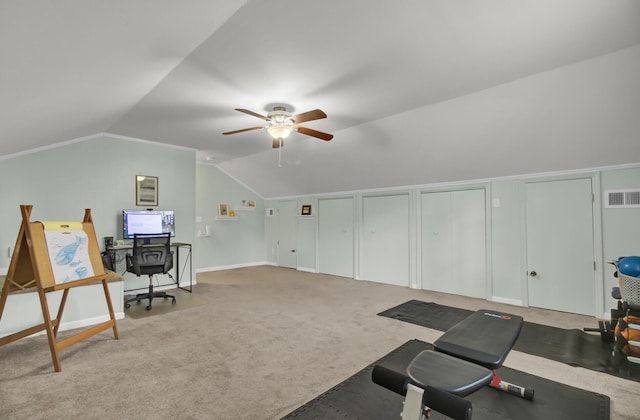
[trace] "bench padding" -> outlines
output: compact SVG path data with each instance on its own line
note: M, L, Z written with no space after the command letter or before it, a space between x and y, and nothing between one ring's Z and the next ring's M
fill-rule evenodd
M523 325L523 318L519 316L490 310L479 310L449 329L433 343L436 351L448 354L456 358L463 359L490 369L496 369L501 366L518 338Z
M488 384L491 380L493 375L492 371L479 365L464 361L448 355L430 350L425 350L418 354L409 365L407 369L407 374L413 383L423 388L430 386L461 396L465 396Z

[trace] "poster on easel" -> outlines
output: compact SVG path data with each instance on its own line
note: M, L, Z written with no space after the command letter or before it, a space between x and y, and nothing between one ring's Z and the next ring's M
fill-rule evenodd
M36 289L41 307L43 323L0 337L0 347L42 331L46 332L55 372L61 372L59 352L64 349L108 329L112 329L115 340L119 338L118 328L107 281L114 278L115 274L104 272L90 209L85 209L83 222L31 222L30 218L33 205L21 205L22 221L18 233L16 244L0 294L0 321L10 293ZM99 282L102 284L109 319L59 340L57 336L70 289ZM63 291L55 318L49 308L47 293ZM121 277L115 280L121 281Z
M85 278L95 276L89 255L88 242L88 238L81 222L69 222L43 221L44 230L48 251L50 261L53 272L55 283L60 284Z

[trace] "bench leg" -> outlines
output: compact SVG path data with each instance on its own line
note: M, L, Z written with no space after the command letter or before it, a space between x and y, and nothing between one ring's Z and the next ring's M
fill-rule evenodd
M532 402L534 398L534 390L531 388L525 388L502 380L497 374L495 370L493 370L493 377L489 385L489 386L523 398Z
M403 409L401 416L402 420L422 420L423 411L425 408L422 401L423 401L424 390L421 388L411 384L407 384L406 393Z
M431 410L436 411L456 420L471 420L472 407L470 402L459 396L437 388L428 385L424 388L410 382L410 378L403 374L380 365L375 365L372 371L371 377L373 382L405 397L404 406L401 415L403 420L424 420L430 417Z

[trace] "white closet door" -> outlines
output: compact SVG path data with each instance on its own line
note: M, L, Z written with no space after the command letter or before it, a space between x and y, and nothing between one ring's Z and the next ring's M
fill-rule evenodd
M529 305L544 308L595 316L595 292L593 206L591 178L546 182L526 183L527 255Z
M361 248L362 256L361 279L396 285L409 286L409 198L407 194L400 195L369 197L363 197L363 242Z
M476 190L457 191L452 193L452 236L453 240L452 253L452 269L453 281L459 293L468 296L482 298L486 297L486 241L485 190L475 189Z
M457 289L451 280L453 277L451 255L452 243L451 192L437 192L435 193L423 193L421 205L421 221L422 229L421 242L422 256L421 260L422 284L422 289L451 293L456 293Z
M318 204L318 248L319 272L321 273L353 278L354 274L354 198L338 198L336 199L319 199Z
M485 189L469 190L423 193L421 199L421 253L422 288L425 289L467 296L484 298L486 294L486 234Z

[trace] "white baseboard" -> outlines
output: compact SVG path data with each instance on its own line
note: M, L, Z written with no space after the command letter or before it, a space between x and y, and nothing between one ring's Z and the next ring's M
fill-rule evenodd
M98 324L109 320L109 314L101 316L74 321L61 323L60 329L61 331L73 329L86 327ZM125 315L124 312L118 312L114 314L117 320L124 319Z
M84 328L99 324L105 322L109 320L109 315L105 315L97 317L89 318L68 322L62 322L60 325L59 331L63 331L75 329L80 328ZM117 320L126 318L124 312L117 312L114 314ZM41 335L46 334L46 329L33 334L28 337L32 337ZM9 332L9 333L0 335L0 338L10 335L19 331Z
M200 273L216 271L220 271L239 268L251 267L267 265L270 266L277 266L277 264L272 262L263 261L261 262L255 262L239 264L221 266L213 267L208 267L196 269L196 273ZM301 267L297 267L296 270L306 272L315 273L319 272L314 268Z
M492 302L507 304L515 306L524 306L522 300L516 299L507 298L495 296L492 296L491 299Z
M262 262L255 262L238 264L221 266L211 267L200 268L195 270L197 274L198 273L208 272L215 271L220 271L232 269L250 267L266 265L276 265L269 262L264 261Z

